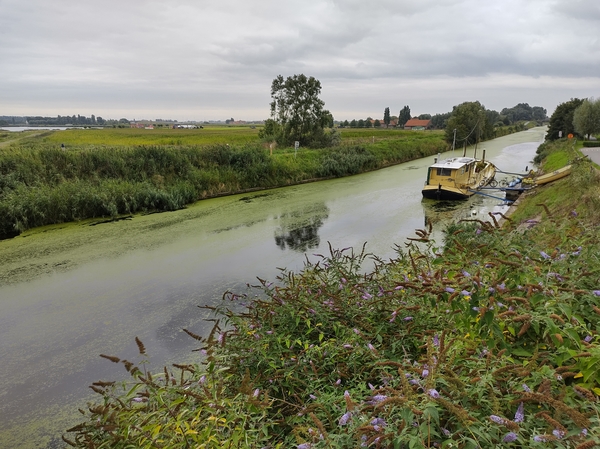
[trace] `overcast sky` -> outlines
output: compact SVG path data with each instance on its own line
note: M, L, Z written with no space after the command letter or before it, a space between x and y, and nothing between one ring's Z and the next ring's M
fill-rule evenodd
M0 0L0 115L92 115L107 118L201 120L257 120L269 117L270 85L279 73L285 77L301 73L321 80L323 100L336 119L382 118L385 106L395 115L407 104L413 115L450 112L455 104L478 100L487 108L497 110L523 103L546 108L550 116L557 105L572 98L600 97L600 0L587 0L359 0L168 0L156 1L132 0Z

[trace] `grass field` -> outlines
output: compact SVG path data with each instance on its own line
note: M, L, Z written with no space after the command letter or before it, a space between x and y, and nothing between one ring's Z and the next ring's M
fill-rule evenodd
M446 150L442 132L415 132L400 130L362 129L341 129L342 145L324 149L301 148L296 152L293 147L278 148L258 139L258 128L214 126L201 129L177 129L159 128L151 130L126 128L80 129L61 131L33 130L10 136L0 146L0 239L16 235L28 228L96 217L115 217L141 212L175 210L201 199L255 189L279 187L312 180L352 175L434 154Z
M48 143L65 144L65 146L103 145L112 146L158 145L200 145L223 144L240 144L258 141L258 128L253 129L249 126L241 127L207 126L202 129L180 129L158 128L153 129L119 128L91 129L75 129L56 132L42 139Z

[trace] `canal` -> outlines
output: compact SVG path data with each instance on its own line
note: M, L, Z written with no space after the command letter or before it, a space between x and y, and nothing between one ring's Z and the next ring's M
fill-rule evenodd
M395 245L401 245L429 220L434 223L437 239L442 240L441 230L447 221L474 215L488 220L487 212L507 210L498 199L476 196L468 201L441 207L434 202L423 202L420 193L431 157L352 177L202 201L181 211L141 216L114 222L91 221L41 228L0 243L0 405L0 448L63 447L59 436L67 428L79 422L77 409L93 397L88 387L93 381L125 379L124 368L99 357L100 353L137 359L136 335L145 343L153 369L161 369L165 363L196 361L195 342L182 331L182 327L203 335L209 327L207 311L197 306L219 303L225 290L243 291L259 277L273 281L281 268L299 271L314 253L327 254L328 247L361 249L365 242L367 251L385 260L396 257ZM543 140L545 128L536 128L480 144L478 155L485 148L487 157L505 172L523 172L534 157L536 148Z

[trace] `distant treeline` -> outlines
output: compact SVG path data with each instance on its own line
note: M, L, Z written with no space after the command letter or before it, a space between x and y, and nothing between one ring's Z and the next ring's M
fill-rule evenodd
M431 120L431 129L445 129L447 125L448 119L452 116L453 112L442 113L433 115L427 113L411 117L410 106L404 106L400 111L398 116L388 116L389 121L389 125L386 125L386 116L389 112L389 108L385 109L383 119L375 119L368 117L365 119L354 119L350 121L346 120L337 122L339 126L349 128L403 127L409 118L424 120ZM494 110L486 110L487 120L493 127L498 127L514 125L520 122L532 121L541 122L548 120L546 108L538 106L531 106L527 103L520 103L511 108L505 108L498 112Z
M85 126L100 126L124 124L128 124L130 121L124 118L118 120L112 119L105 120L101 117L97 117L93 114L89 117L83 116L79 115L50 117L40 116L0 116L0 126L23 126L27 125L32 126L64 126L68 125Z
M78 148L63 150L47 143L32 143L0 150L0 239L15 236L29 228L96 217L112 217L139 212L176 210L200 199L249 190L289 185L314 179L346 176L434 154L445 150L447 146L440 134L412 138L387 140L372 145L350 144L324 150L301 150L296 156L290 152L271 155L260 143L237 146L222 145L202 146L157 146Z

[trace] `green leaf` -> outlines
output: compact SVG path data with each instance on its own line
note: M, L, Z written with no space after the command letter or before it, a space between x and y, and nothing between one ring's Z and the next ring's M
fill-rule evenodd
M511 350L511 354L518 355L516 356L531 357L533 354L529 351L528 351L523 348L516 348Z

